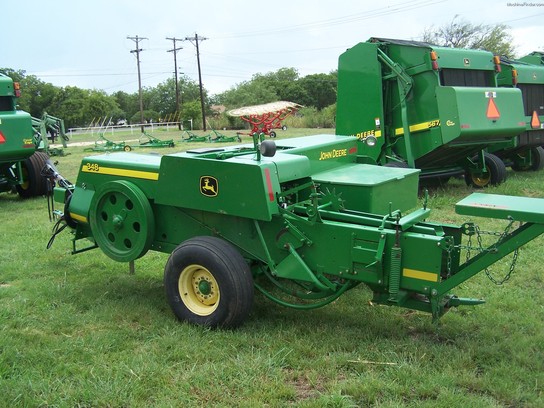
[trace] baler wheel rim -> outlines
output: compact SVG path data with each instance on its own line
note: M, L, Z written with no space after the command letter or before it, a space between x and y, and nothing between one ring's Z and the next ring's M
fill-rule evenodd
M181 273L178 282L179 293L183 295L181 298L186 307L192 312L200 316L209 316L218 308L220 299L220 289L216 279L208 269L198 264L193 264L186 267Z
M470 179L472 183L475 187L479 187L482 188L487 186L490 182L491 175L488 173L487 175L483 175L479 176L472 174L470 175Z

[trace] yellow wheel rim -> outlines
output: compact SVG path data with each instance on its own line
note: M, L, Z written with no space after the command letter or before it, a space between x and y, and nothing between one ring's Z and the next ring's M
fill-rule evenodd
M484 187L488 185L490 181L491 176L490 173L479 176L472 175L472 180L474 184L475 185L479 187Z
M200 265L189 265L181 272L178 283L178 287L181 298L186 307L193 313L202 316L207 316L213 313L217 308L219 304L220 294L219 287L214 277L208 269Z
M24 190L28 190L30 185L29 177L28 174L28 170L26 167L22 167L22 181L23 181L20 185L20 187Z

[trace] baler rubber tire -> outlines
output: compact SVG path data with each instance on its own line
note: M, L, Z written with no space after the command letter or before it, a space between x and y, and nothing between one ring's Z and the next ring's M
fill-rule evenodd
M488 153L484 153L485 164L489 171L489 177L484 179L474 175L468 170L465 173L465 181L467 185L471 185L476 188L484 188L490 185L498 185L502 183L506 180L507 176L506 167L501 159L497 156L493 154Z
M41 175L41 171L49 158L47 154L43 152L35 152L32 156L28 157L22 164L23 170L23 174L25 178L24 183L16 186L16 189L20 197L25 198L29 198L46 194L47 192L47 180Z
M174 314L180 320L203 326L229 328L238 326L247 318L253 303L254 290L252 274L247 263L236 248L231 244L219 238L204 236L192 238L178 245L171 254L165 266L164 281L166 296Z
M531 164L519 165L514 159L514 163L511 166L512 170L517 172L524 171L536 171L541 170L544 166L544 148L540 146L537 146L517 153L517 155L522 161L526 161L526 156L530 150L531 158Z
M542 146L538 146L531 149L532 157L531 170L534 171L538 171L544 168L544 149Z

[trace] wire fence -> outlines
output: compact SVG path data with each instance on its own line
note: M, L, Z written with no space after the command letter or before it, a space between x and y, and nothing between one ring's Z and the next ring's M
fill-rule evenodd
M87 135L104 134L113 135L117 132L121 131L125 132L129 131L132 134L140 134L142 126L148 132L152 133L156 130L172 130L179 129L181 124L181 130L184 130L183 123L174 121L172 122L161 122L153 123L155 122L140 124L112 125L98 125L94 126L70 128L68 131L70 137L83 134ZM189 129L192 130L192 121L188 121L190 124Z

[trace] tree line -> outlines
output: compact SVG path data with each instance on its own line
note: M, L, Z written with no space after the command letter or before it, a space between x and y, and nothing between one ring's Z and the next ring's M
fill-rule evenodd
M140 123L139 98L138 92L130 93L119 91L109 94L101 90L82 89L74 86L58 87L43 81L34 75L27 75L25 71L8 68L0 68L2 72L21 84L22 94L18 102L19 108L38 118L45 112L64 120L66 128L84 127L92 125L100 118L108 118L113 124L123 121L134 123ZM207 116L216 122L216 128L244 126L239 119L219 114L211 108L220 105L228 109L282 100L292 101L305 106L308 110L317 112L336 102L336 72L328 74L317 74L300 77L295 68L282 68L275 72L254 75L251 80L243 82L220 94L210 96L208 91L204 89L204 104ZM183 75L179 80L178 86L180 90L180 110L176 111L175 79L170 78L154 87L145 87L142 91L144 118L148 121L158 122L169 118L175 120L192 121L194 129L202 127L200 96L198 83Z

